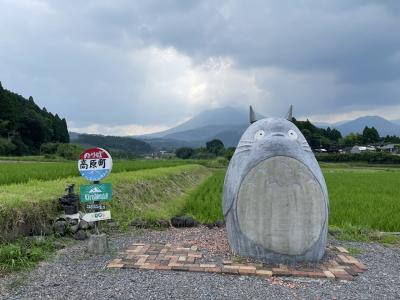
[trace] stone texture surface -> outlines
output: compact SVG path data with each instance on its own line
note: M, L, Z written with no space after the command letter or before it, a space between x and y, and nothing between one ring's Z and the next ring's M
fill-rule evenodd
M295 159L283 156L277 156L272 158L265 160L251 170L244 180L239 191L237 210L239 225L243 233L251 239L266 248L279 253L293 255L300 255L312 246L318 239L324 223L324 206L323 201L315 201L315 199L324 199L320 186L310 171L306 166Z
M266 261L287 262L317 261L321 259L326 248L329 205L327 189L321 170L313 154L304 137L294 124L284 119L268 118L253 123L244 133L230 162L225 179L224 190L223 210L231 248L235 254Z

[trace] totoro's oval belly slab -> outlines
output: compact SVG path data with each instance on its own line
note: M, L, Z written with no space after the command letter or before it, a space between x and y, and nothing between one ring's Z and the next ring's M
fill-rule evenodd
M309 169L302 163L296 159L284 156L275 156L259 163L245 177L239 190L237 206L237 214L239 226L243 234L256 243L274 252L289 255L300 255L310 248L318 240L325 221L327 212L324 202L324 195L320 185Z

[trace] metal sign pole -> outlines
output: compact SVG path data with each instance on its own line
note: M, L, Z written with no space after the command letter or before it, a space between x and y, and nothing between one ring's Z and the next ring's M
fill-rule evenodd
M100 221L95 221L95 230L97 235L99 235L98 222ZM94 201L94 203L96 206L100 204L100 201ZM100 181L94 181L93 184L100 184ZM93 211L97 212L101 211L97 208Z
M93 211L82 216L82 219L87 222L94 222L95 234L91 235L88 244L88 252L96 254L104 254L108 247L106 234L100 234L99 229L100 225L98 221L111 219L111 214L110 210L102 210L107 207L99 202L104 201L112 201L112 187L111 183L107 183L101 184L100 181L110 173L112 168L112 156L105 150L94 146L93 148L87 149L80 155L78 162L78 167L80 174L93 184L89 185L80 185L80 201L84 203L90 202L91 203L86 205L86 208Z

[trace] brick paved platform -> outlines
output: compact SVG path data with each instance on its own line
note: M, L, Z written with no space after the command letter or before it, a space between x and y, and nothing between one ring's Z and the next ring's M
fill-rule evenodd
M308 277L315 278L323 278L333 280L354 280L355 276L366 271L367 267L362 263L350 255L346 249L342 247L328 247L327 251L332 259L312 267L302 266L289 266L281 264L276 266L250 262L238 263L231 260L223 260L219 263L204 261L203 255L197 246L185 247L168 244L147 244L137 243L132 245L122 254L122 258L115 259L108 264L107 268L128 268L154 270L166 270L198 272L221 273L243 275L250 275L263 277L282 276Z

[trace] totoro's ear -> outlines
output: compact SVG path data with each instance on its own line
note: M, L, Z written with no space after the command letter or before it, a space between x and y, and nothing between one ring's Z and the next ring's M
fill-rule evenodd
M249 109L250 115L250 124L251 124L257 121L256 118L255 112L254 111L251 105L250 106L250 111Z
M290 121L292 121L293 117L293 105L290 105L289 111L288 112L286 116L286 119Z

